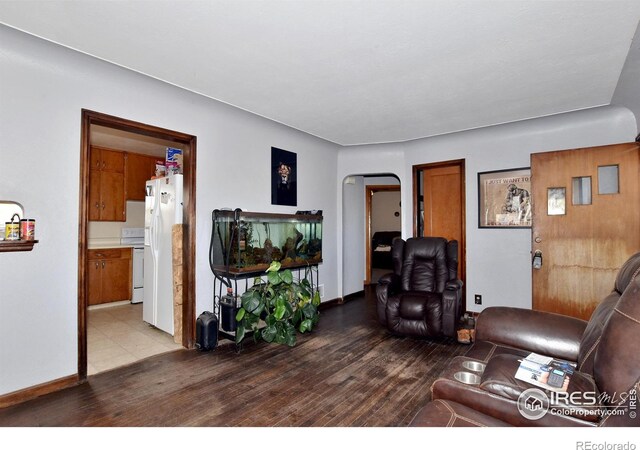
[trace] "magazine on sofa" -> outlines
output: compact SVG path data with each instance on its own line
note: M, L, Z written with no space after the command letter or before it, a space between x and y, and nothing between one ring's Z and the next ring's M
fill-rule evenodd
M521 364L515 374L515 378L545 389L557 392L566 392L571 376L574 371L575 365L569 362L541 355L534 353L530 353L525 359L520 360Z

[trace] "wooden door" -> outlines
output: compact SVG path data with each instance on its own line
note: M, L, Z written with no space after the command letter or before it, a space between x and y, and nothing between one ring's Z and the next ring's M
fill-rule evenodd
M422 187L424 202L423 236L435 236L458 241L458 266L459 278L464 281L465 277L464 250L465 241L464 236L464 211L465 207L464 184L464 161L451 161L451 162L422 166Z
M126 160L125 180L126 200L134 200L145 201L145 184L155 173L156 157L132 153L128 153Z
M101 170L122 173L124 173L124 152L120 151L114 150L101 149Z
M460 182L461 172L460 166L456 165L437 167L424 170L423 184L425 216L424 221L424 236L439 236L449 239L460 239L462 227L460 206L461 190Z
M131 259L111 259L102 261L103 266L102 283L102 302L111 302L131 299Z
M100 174L100 184L101 206L100 220L105 221L126 221L124 179L124 173L102 171Z
M587 320L597 305L613 288L616 275L622 264L633 254L640 250L640 155L638 143L624 144L535 154L531 155L533 206L532 252L542 254L542 267L533 270L533 309L569 315Z
M102 283L102 269L100 260L89 260L87 264L88 282L88 304L93 305L102 303L101 287Z
M91 221L96 221L100 220L102 206L101 189L100 185L101 181L101 172L96 169L89 170L89 195L88 218Z

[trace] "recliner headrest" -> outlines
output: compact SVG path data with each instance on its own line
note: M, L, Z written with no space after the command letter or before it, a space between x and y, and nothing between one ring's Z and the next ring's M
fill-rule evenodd
M640 251L629 258L623 265L619 271L615 281L614 289L620 294L624 292L629 284L640 274Z

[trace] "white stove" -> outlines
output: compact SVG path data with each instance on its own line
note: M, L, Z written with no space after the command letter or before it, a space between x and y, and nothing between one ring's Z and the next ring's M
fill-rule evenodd
M144 296L144 228L123 228L121 235L121 245L132 245L133 261L133 274L132 278L133 282L133 289L131 303L142 303Z

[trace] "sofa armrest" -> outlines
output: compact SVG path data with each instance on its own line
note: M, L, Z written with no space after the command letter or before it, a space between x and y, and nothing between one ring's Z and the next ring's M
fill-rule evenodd
M483 340L574 362L578 360L578 353L582 336L587 325L586 321L571 317L552 313L509 307L488 307L477 318L475 340Z
M389 296L399 291L400 283L400 277L393 273L388 273L380 277L376 286L377 307L379 322L384 325L387 325L386 314L386 306Z
M445 336L453 337L457 337L457 329L462 307L461 303L462 293L462 288L463 284L461 280L456 279L448 281L442 294L442 331Z

